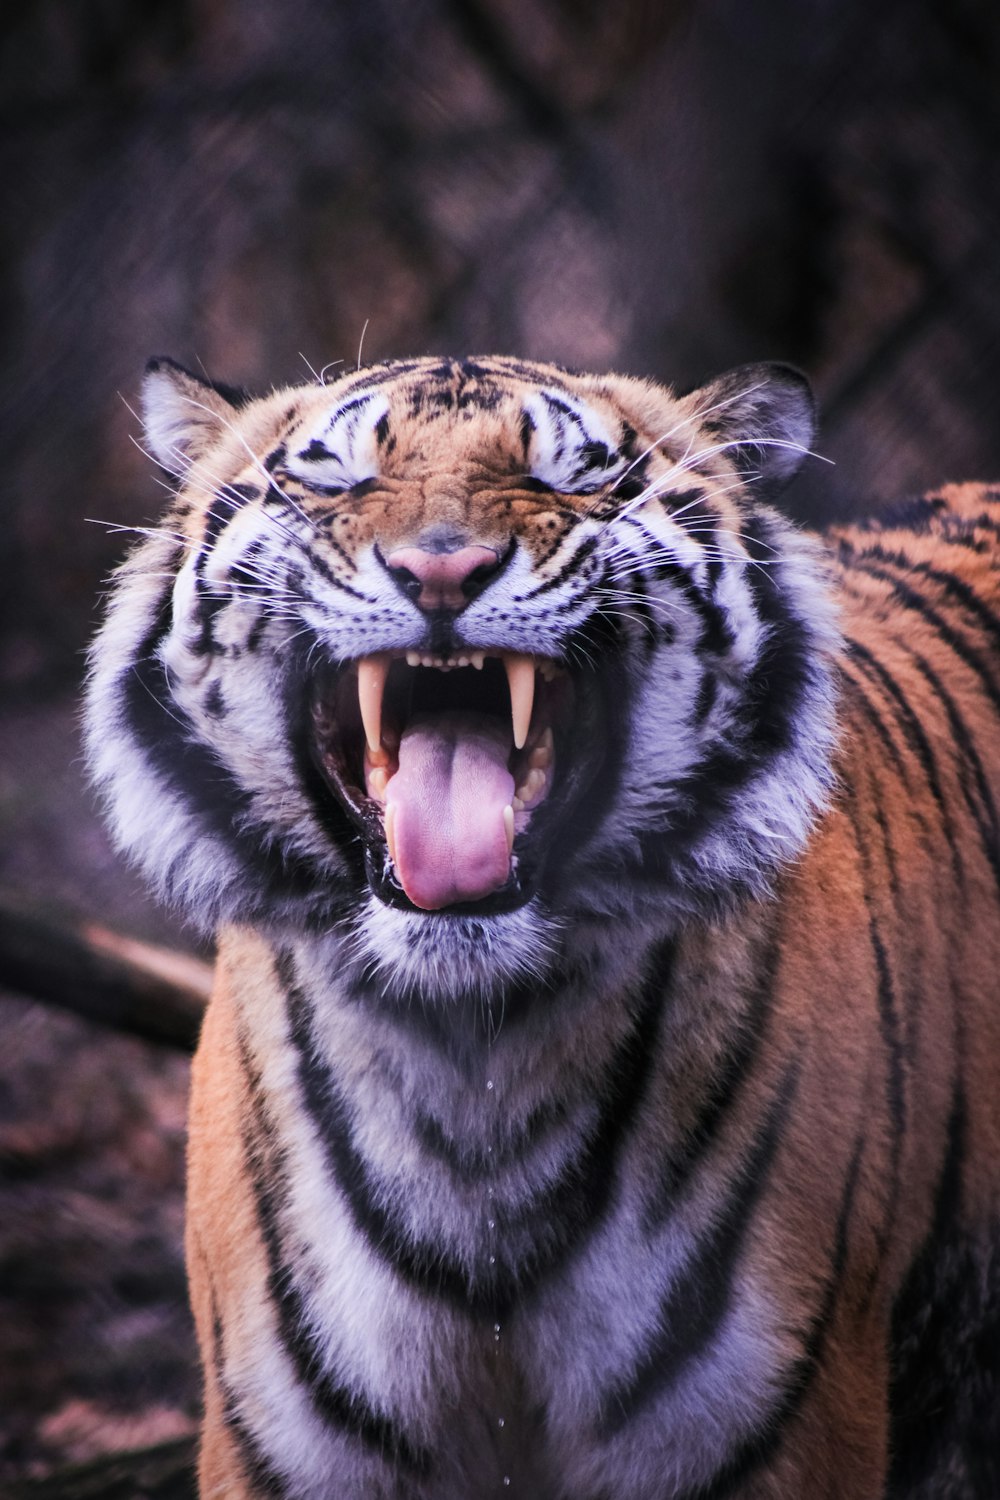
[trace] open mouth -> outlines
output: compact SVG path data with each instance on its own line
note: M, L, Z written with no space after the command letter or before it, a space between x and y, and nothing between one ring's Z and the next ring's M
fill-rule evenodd
M369 881L385 902L425 910L499 910L520 904L527 896L519 857L524 838L558 781L565 733L573 718L576 693L570 673L550 659L506 652L472 651L444 658L412 652L374 654L320 674L314 690L312 717L317 759L327 782L355 822L364 843Z

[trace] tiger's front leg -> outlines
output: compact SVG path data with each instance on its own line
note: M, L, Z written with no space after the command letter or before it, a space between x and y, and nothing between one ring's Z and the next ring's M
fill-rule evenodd
M353 1240L340 1256L335 1243L356 1230L331 1216L315 1221L333 1253L316 1275L316 1242L302 1255L295 1228L318 1185L295 1171L296 1133L261 1112L260 1086L223 968L207 1016L192 1078L187 1240L190 1284L205 1377L205 1413L200 1462L201 1497L362 1496L380 1500L462 1500L473 1494L554 1496L529 1436L538 1416L519 1410L518 1377L495 1342L492 1325L417 1295L378 1266L369 1249ZM513 1438L496 1416L507 1412Z
M420 1481L428 1455L395 1430L392 1420L367 1406L363 1396L333 1374L283 1259L291 1248L281 1240L281 1201L271 1158L276 1142L255 1118L254 1072L240 1041L236 1009L223 981L212 998L193 1070L190 1131L187 1243L190 1285L205 1378L204 1421L199 1470L200 1496L229 1500L286 1494L305 1497L335 1492L396 1500L424 1494ZM358 1320L374 1316L375 1309L357 1306ZM416 1352L411 1348L404 1362L412 1371Z

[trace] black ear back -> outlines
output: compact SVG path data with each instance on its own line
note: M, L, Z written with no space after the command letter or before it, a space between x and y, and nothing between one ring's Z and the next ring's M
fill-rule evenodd
M811 449L817 422L816 404L807 378L792 365L763 362L737 367L684 398L702 431L714 436L745 475L767 496L776 493L792 478Z

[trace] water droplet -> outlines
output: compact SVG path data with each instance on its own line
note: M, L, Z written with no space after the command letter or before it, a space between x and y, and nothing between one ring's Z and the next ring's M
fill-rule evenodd
M494 1080L488 1080L486 1084L487 1091L494 1091Z
M494 1333L498 1335L501 1331L501 1327L500 1323L494 1323Z
M496 1262L496 1256L491 1254L489 1257L489 1263L493 1266Z
M505 1425L505 1418L501 1416L498 1419L498 1427L502 1429Z
M488 1223L488 1227L491 1231L496 1228L495 1220L489 1218Z
M505 1475L503 1478L503 1484L506 1488L510 1486L511 1481L509 1476Z

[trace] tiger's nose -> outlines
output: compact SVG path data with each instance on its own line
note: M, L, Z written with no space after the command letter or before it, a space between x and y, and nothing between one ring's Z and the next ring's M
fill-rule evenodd
M501 560L497 550L479 545L466 545L451 551L429 551L412 545L395 549L384 558L387 568L401 589L424 611L443 610L458 614L484 589L499 570Z

